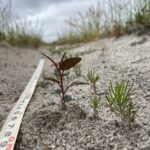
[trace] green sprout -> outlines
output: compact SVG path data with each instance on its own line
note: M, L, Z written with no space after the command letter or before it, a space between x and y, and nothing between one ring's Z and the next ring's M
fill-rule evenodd
M134 122L135 118L135 117L137 110L131 99L131 92L133 85L134 84L130 84L129 81L125 81L120 83L115 83L117 84L113 87L111 80L110 82L108 93L108 95L106 97L107 102L106 104L110 109L113 112L122 119L123 122L127 122L129 125L129 126Z
M90 105L93 111L93 118L98 118L98 111L99 107L103 104L100 103L100 97L97 97L95 96L91 99L90 104Z
M91 86L92 87L95 94L96 94L96 83L100 78L98 74L96 74L96 71L92 70L88 70L88 72L87 77L90 82Z
M82 64L77 64L73 69L77 77L81 75L82 71L81 67L82 69Z

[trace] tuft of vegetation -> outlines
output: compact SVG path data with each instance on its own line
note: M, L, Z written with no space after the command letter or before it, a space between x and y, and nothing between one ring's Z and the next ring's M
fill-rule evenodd
M21 20L23 19L16 19L16 21L12 21L11 14L11 4L12 4L11 0L9 0L5 3L2 1L0 1L0 41L5 41L14 46L28 46L37 48L44 44L46 44L42 41L42 37L41 34L36 30L40 29L37 27L37 21L34 25L33 22L26 20L28 19Z
M0 33L0 41L4 41L6 38L6 37L5 33L1 32Z
M66 21L67 26L69 26L69 31L63 35L59 36L58 39L57 43L61 45L64 44L72 44L83 43L96 40L101 38L108 37L117 37L117 38L125 34L130 33L138 32L140 30L147 32L147 30L150 30L150 0L133 0L123 1L114 0L110 1L107 1L98 3L96 6L93 5L89 7L85 13L81 13L80 11L77 18L70 18L70 19Z
M93 110L93 118L96 119L98 118L98 110L102 105L100 97L95 96L91 99L90 104L90 105Z
M92 88L95 94L96 94L96 88L97 90L96 84L97 82L100 78L98 74L97 75L95 70L88 70L87 77L90 82Z
M33 31L34 25L36 25L31 22L26 20L19 20L19 21L9 25L7 28L6 33L6 41L12 45L15 46L23 46L21 47L28 46L37 48L44 44L43 40L42 42L42 36L37 32L39 31ZM29 27L30 25L30 30L28 29ZM38 29L38 27L35 28Z
M65 86L65 76L66 76L69 74L65 72L72 68L81 61L81 58L80 57L76 57L68 58L65 59L66 55L66 51L62 56L60 61L59 62L55 62L52 58L44 54L41 54L50 60L55 68L56 72L57 70L57 75L54 76L56 77L49 76L51 77L46 77L46 79L51 81L57 83L57 84L59 88L59 95L61 99L62 107L62 109L65 109L66 107L66 103L65 105L66 99L65 101L66 93L70 87L78 85L84 84L86 83L78 82L72 82L69 84Z
M101 15L99 5L96 6L96 8L93 4L87 11L85 14L83 14L80 12L78 13L78 17L77 19L73 18L71 18L68 20L66 20L67 25L70 27L70 31L66 34L58 37L58 44L74 44L79 43L92 41L98 39L100 36L101 31L100 28L100 17Z
M6 39L6 35L5 30L8 25L8 22L10 18L10 14L11 8L10 10L11 2L10 0L4 3L2 0L0 2L0 41L4 41Z
M127 28L129 28L133 27L137 30L145 30L146 33L148 29L149 31L150 29L150 0L146 0L144 1L140 1L140 2L136 4L136 10L132 16L133 17L130 17L126 24L127 24Z
M123 122L127 122L129 125L130 126L132 122L133 124L135 120L135 116L137 112L137 110L131 99L131 92L133 85L130 84L129 81L125 81L120 83L115 83L117 84L113 87L111 80L110 83L109 87L108 94L106 97L107 103L105 104L109 107L111 111L121 118Z

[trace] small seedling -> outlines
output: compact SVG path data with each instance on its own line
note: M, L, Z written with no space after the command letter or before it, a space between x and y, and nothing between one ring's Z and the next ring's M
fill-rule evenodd
M103 104L100 103L100 97L97 97L95 96L91 99L90 104L90 105L93 110L93 118L98 118L98 111L99 107Z
M81 75L82 72L81 67L82 69L82 64L77 64L73 69L77 77Z
M39 81L37 84L38 87L43 87L44 89L47 85L47 82L44 81L46 80L41 80L43 81Z
M67 95L65 95L69 88L75 85L83 84L85 83L79 82L72 82L70 85L69 83L66 87L64 84L65 79L64 78L69 74L66 74L66 70L67 71L72 68L78 63L81 61L81 58L77 57L67 58L65 60L66 53L66 51L61 58L62 59L58 62L60 63L57 63L50 57L44 54L41 54L50 60L52 62L54 67L55 67L55 69L57 72L58 73L56 77L49 77L45 78L53 82L57 83L57 84L59 87L60 91L61 91L59 95L60 95L61 98L62 108L65 108L66 107L65 102L65 96Z
M46 74L44 70L43 72L41 80L37 83L38 88L39 87L45 88L50 84L52 84L46 80L45 81L46 77Z
M96 83L100 78L98 74L96 74L96 71L92 70L88 70L88 72L87 77L90 82L91 86L92 87L95 94L96 94Z
M49 150L51 149L47 146L49 145L45 145L45 146L44 150Z
M129 125L129 126L134 122L135 118L135 117L137 110L131 99L131 92L133 85L130 84L129 81L125 81L120 83L115 83L117 84L113 87L111 80L110 83L108 93L107 97L106 95L107 102L106 104L111 110L113 112L118 116L121 117L121 118L123 122L127 122Z

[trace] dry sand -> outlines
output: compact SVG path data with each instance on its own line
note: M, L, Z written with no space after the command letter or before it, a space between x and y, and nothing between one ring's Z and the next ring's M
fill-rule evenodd
M110 150L114 149L121 150L150 150L150 66L150 37L146 36L139 37L131 36L125 36L118 39L106 39L86 44L72 50L68 50L68 53L73 54L77 54L83 58L82 61L83 66L81 74L86 75L89 68L94 68L100 76L101 80L98 84L98 91L102 94L101 98L103 102L105 101L104 94L108 87L109 80L116 81L129 80L134 82L133 94L132 98L138 110L135 123L131 129L124 125L122 123L120 119L111 113L109 109L103 106L99 109L99 115L100 119L96 120L91 120L92 111L89 104L92 93L89 85L82 85L71 88L67 93L72 96L72 101L67 102L67 110L63 111L59 109L59 97L54 94L54 89L57 89L57 86L48 82L40 80L33 97L26 111L18 137L15 150L44 150L46 145L53 150ZM33 72L40 57L40 50L14 48L1 43L0 48L0 128L1 128L8 114L20 95L24 89ZM83 76L76 78L75 74L72 72L67 80L79 80L84 81ZM46 71L52 72L52 67L50 66L48 61L46 61L45 70ZM49 51L44 50L45 53L49 54Z

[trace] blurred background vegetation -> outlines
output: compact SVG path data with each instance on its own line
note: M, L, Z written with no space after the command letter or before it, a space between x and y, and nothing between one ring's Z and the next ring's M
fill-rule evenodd
M71 18L67 20L66 19L66 23L69 27L69 29L68 33L66 33L58 37L58 39L57 43L60 44L72 44L84 42L87 42L106 37L117 37L117 38L125 34L133 34L131 33L143 34L150 30L150 0L130 0L122 1L114 0L110 0L108 1L100 1L103 3L98 3L97 6L92 5L94 6L89 7L86 13L79 12L78 17L79 18Z
M68 18L68 20L65 20L66 24L69 28L68 32L64 34L59 35L57 41L49 43L51 45L61 45L72 44L83 43L88 42L107 37L114 37L118 38L123 35L128 34L136 33L138 35L150 32L150 0L128 0L124 1L112 0L107 1L102 1L95 6L95 5L90 6L85 13L79 12L77 18ZM17 21L11 21L11 5L12 1L10 0L4 5L2 1L0 0L0 41L5 41L14 46L28 46L37 48L41 46L46 44L42 39L42 33L40 32L40 28L33 26L37 29L32 31L32 27L33 21L27 21L26 19ZM38 27L38 22L37 25Z
M6 3L5 3L1 0L0 1L0 41L5 41L12 45L13 46L33 47L37 48L45 43L42 40L42 35L39 30L38 23L34 23L31 21L27 21L26 19L19 19L15 21L12 20L11 15L11 7L12 1L10 0ZM35 26L34 24L35 24L37 25ZM36 28L36 30L33 29Z

